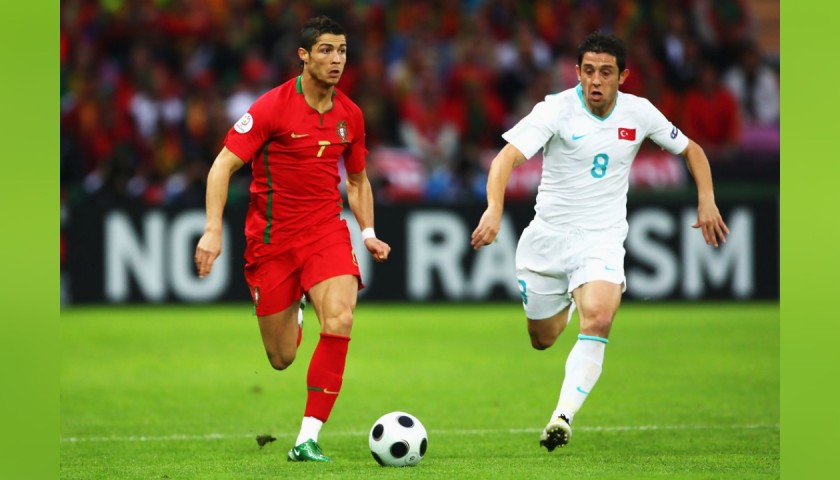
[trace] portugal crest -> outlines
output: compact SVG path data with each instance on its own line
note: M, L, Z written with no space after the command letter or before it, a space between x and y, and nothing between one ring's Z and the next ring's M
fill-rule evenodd
M349 133L346 121L342 120L337 123L337 133L340 138L341 143L347 143L348 141L347 137Z

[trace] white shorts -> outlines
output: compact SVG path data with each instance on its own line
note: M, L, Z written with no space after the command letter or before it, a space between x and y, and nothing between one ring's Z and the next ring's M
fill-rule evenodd
M615 228L602 231L587 231L575 228L561 228L550 226L536 217L523 232L518 243L515 260L517 277L526 317L533 320L549 318L566 308L572 302L572 291L588 282L600 280L622 285L622 291L626 290L624 263L625 250L623 245L627 232L627 228Z

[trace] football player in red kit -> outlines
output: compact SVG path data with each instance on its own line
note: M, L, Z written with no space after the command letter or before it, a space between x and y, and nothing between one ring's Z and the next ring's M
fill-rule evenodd
M271 366L280 371L293 364L300 341L298 315L301 298L305 295L319 320L322 332L309 364L307 379L307 401L299 435L288 455L288 461L331 461L322 452L317 439L322 425L327 421L341 388L358 290L363 287L346 222L340 218L342 199L338 188L340 159L345 162L347 201L362 231L365 247L378 263L388 259L391 246L375 237L372 189L365 171L366 150L363 116L358 106L336 88L346 63L347 42L342 26L325 15L307 20L302 30L298 55L303 67L300 75L263 94L228 132L222 149L212 165L207 179L205 232L197 244L195 260L199 276L207 276L221 251L222 219L231 175L246 163L251 162L250 203L246 219L245 277L252 295L263 343Z

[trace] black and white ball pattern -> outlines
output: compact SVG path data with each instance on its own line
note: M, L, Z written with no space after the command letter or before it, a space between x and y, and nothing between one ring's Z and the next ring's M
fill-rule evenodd
M428 446L427 432L421 422L414 416L405 412L397 411L385 414L374 423L369 436L369 446L373 457L381 466L412 466L418 464L425 454Z

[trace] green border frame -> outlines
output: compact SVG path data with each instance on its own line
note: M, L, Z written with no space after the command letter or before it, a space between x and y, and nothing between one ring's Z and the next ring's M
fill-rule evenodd
M0 63L3 67L0 83L1 108L0 125L3 141L3 185L0 189L4 211L0 253L3 289L0 295L0 315L3 325L0 335L0 377L4 381L2 415L3 434L0 438L0 478L57 478L59 471L59 333L59 280L47 274L54 271L58 252L53 235L58 224L59 189L51 184L58 179L59 169L50 166L59 156L59 126L50 126L58 109L57 94L59 79L57 57L59 39L58 4L51 2L3 2L0 11Z
M837 314L827 300L839 298L835 273L840 267L840 257L837 253L840 227L832 215L836 212L837 167L830 139L838 137L838 121L833 117L838 101L834 85L837 41L832 32L837 28L837 3L815 5L805 2L781 4L781 21L782 49L787 66L782 81L782 120L780 204L781 406L781 469L783 476L794 478L822 478L840 465L836 436L840 422L832 381L837 379L838 350L833 344L838 332Z

